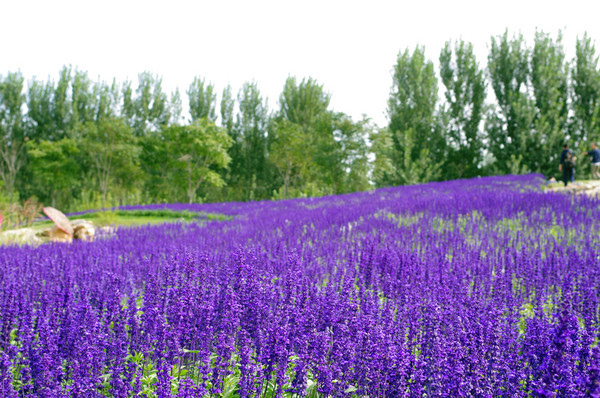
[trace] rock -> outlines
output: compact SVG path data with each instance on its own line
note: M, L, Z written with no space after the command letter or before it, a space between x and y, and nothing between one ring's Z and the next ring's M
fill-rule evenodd
M96 229L91 221L86 220L82 219L78 219L71 222L74 231L73 238L79 240L88 241L90 242L94 240Z
M20 228L22 229L11 230L5 231L0 234L0 241L3 243L28 244L39 244L44 241L38 237L35 230L31 228Z
M15 230L10 230L0 233L0 243L32 244L37 245L49 241L71 243L73 239L81 240L90 242L93 241L96 234L96 228L92 222L87 220L79 219L72 222L74 232L72 236L63 231L55 225L51 227L39 230L31 228L23 228ZM114 229L109 231L112 235Z
M58 228L59 227L55 225L50 228L49 233L50 240L54 242L60 242L71 243L73 239L73 237L62 230Z

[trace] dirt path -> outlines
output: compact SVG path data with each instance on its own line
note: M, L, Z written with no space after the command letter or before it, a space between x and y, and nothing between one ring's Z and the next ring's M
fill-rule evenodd
M549 191L560 192L565 192L579 194L584 194L592 196L596 196L600 195L600 180L585 180L581 181L576 181L573 183L569 183L565 188L562 182L550 184L545 188Z

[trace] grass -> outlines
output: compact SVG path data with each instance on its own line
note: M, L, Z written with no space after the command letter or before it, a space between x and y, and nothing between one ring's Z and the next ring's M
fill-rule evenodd
M71 219L84 219L89 220L100 226L107 225L131 226L142 225L151 225L170 222L191 222L199 220L217 220L221 221L233 219L232 217L221 214L208 213L202 212L178 211L163 209L159 210L122 210L95 212L79 215Z

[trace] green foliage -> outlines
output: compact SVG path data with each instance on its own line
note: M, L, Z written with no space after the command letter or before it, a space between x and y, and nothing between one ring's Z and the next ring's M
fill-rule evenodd
M575 59L566 61L560 32L554 37L539 31L528 48L522 35L510 36L508 31L491 39L486 74L475 58L472 45L463 41L447 42L439 56L439 69L443 92L439 97L436 74L422 47L400 51L393 67L392 86L388 100L388 126L375 126L365 117L357 121L347 115L330 109L331 95L313 78L288 77L281 90L277 112L269 113L268 103L254 82L245 82L235 97L230 86L225 87L220 98L220 119L217 127L216 87L197 76L186 90L191 121L182 121L182 100L177 89L169 95L163 91L162 78L144 71L135 83L93 82L87 73L65 65L55 78L44 82L33 79L26 90L21 73L0 76L0 175L3 192L11 201L32 196L66 210L151 202L248 200L334 194L398 184L410 184L442 179L467 178L486 174L540 172L549 177L556 174L561 141L568 139L581 159L590 142L600 140L600 74L594 41L587 35L577 39ZM220 148L208 163L198 163L203 150L226 147L227 162ZM197 131L221 129L229 138L213 140ZM586 174L588 162L579 162L578 175ZM489 105L485 101L487 84L494 91Z
M355 123L347 114L328 110L330 96L312 79L303 79L299 84L295 78L289 77L286 82L280 100L280 110L277 116L272 119L269 129L269 158L273 163L283 184L275 195L283 198L341 193L370 188L368 177L370 167L367 155L367 140L372 127L367 118Z
M138 80L137 95L134 99L128 98L125 105L128 109L130 120L136 136L143 136L151 132L155 132L168 125L171 116L169 103L167 99L167 95L162 91L162 78L153 75L148 72L145 72L138 75ZM130 95L131 89L127 88L125 95Z
M437 82L432 62L425 59L424 49L417 46L412 55L408 49L398 55L393 75L393 85L388 104L388 114L390 122L387 133L380 132L380 134L389 134L389 137L379 137L379 143L385 147L387 153L381 154L389 159L379 160L380 165L392 166L390 170L376 172L376 176L383 173L385 180L375 181L378 186L386 184L409 184L434 180L439 177L446 146L442 133L436 106L438 93ZM392 147L387 146L391 139Z
M330 99L330 95L324 92L323 87L312 78L304 79L298 84L295 77L288 77L279 100L280 104L280 116L293 123L300 125L305 131L316 125L321 117L326 113L329 106Z
M15 197L14 193L17 176L25 160L25 141L27 140L24 119L23 109L25 102L25 96L23 92L23 85L24 79L20 73L10 73L4 78L0 77L0 177L3 182L9 198L12 201Z
M201 184L206 184L210 186L224 186L224 180L217 170L226 168L232 159L227 152L232 143L231 139L223 128L217 126L211 121L205 118L187 126L180 126L174 125L162 130L162 144L166 148L169 159L166 165L168 171L176 183L186 192L189 203L193 202L196 197L196 193Z
M495 160L493 167L497 173L510 173L512 165L511 155L517 157L530 150L533 143L531 132L535 118L535 104L528 92L527 82L529 75L529 51L526 47L522 35L509 39L507 30L503 35L492 39L490 51L488 58L488 70L492 86L497 102L497 107L490 110L486 123L486 131L490 142L489 149ZM525 163L528 171L533 171L529 166Z
M442 170L442 179L470 178L481 174L480 167L483 159L484 137L481 126L485 111L486 84L484 74L476 60L472 45L461 40L455 44L453 52L450 42L447 42L440 55L440 75L445 88L446 109L444 109L444 126L447 143L447 156L446 163Z
M220 104L221 124L227 131L230 135L233 129L234 117L233 117L235 102L232 95L231 86L228 85L223 91L221 100Z
M79 144L83 155L84 161L89 170L88 178L92 178L96 183L102 195L103 202L106 207L107 192L113 186L132 188L138 183L139 170L138 159L140 151L132 132L123 119L104 119L97 123L87 123L81 127Z
M268 115L268 109L266 101L264 101L256 84L245 82L238 95L239 110L231 136L234 141L230 151L233 166L228 176L228 182L231 186L240 188L243 200L268 198L270 193L270 185L271 177L270 169L271 165L268 161L267 153L268 149L267 137Z
M271 142L269 150L270 159L276 167L284 184L280 189L276 197L281 198L290 198L291 190L300 185L301 181L301 177L305 172L308 158L304 156L305 142L303 138L303 131L300 125L291 122L286 119L281 118L272 122L270 128L270 134Z
M585 140L589 140L595 142L600 139L600 132L598 129L598 123L600 120L600 71L598 68L598 58L594 44L589 36L586 33L582 38L578 38L576 44L576 54L571 71L572 87L572 93L571 98L572 102L573 116L571 120L571 134L575 145Z
M560 32L556 41L552 40L548 35L541 32L536 32L534 46L530 61L531 67L531 78L536 110L535 120L528 149L522 153L525 162L530 170L541 172L545 175L552 175L556 170L559 159L559 150L567 132L568 112L568 70L562 45L562 36Z
M216 93L214 93L214 87L212 83L205 83L205 80L198 77L195 77L193 82L190 85L187 92L189 101L189 105L191 120L193 122L203 118L207 118L215 123L216 119Z
M80 151L75 141L68 138L64 138L58 141L29 141L26 145L30 168L32 176L32 183L36 188L36 193L41 200L45 202L50 202L51 206L63 208L67 205L74 192L80 184L81 167L77 160L80 158Z

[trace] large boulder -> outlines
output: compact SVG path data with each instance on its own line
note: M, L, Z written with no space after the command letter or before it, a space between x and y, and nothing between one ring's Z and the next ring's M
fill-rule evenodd
M74 232L73 235L74 239L92 242L93 241L96 233L96 229L93 223L90 221L82 219L77 219L70 222L73 227Z
M56 226L57 225L53 225L49 230L48 232L50 240L54 242L62 242L71 243L73 239L73 237L72 236Z

